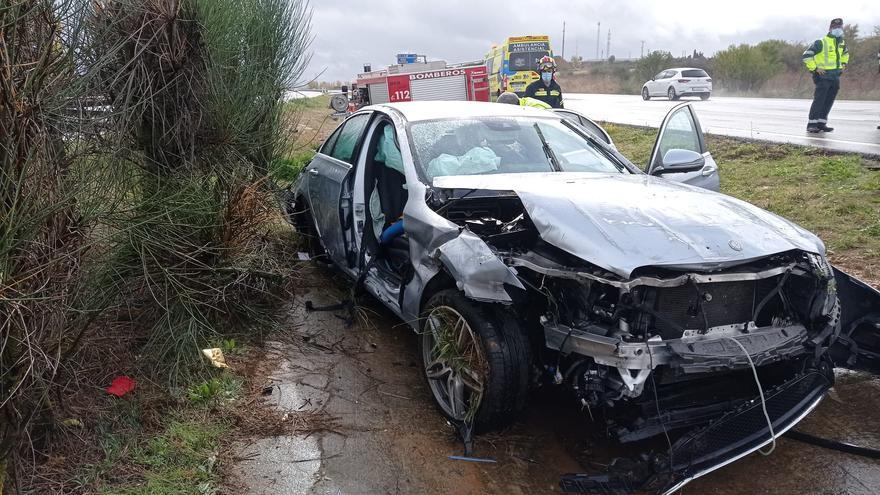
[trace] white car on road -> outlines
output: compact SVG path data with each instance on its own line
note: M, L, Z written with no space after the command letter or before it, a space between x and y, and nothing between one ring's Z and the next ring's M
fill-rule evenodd
M673 68L662 71L653 77L643 85L641 93L643 99L648 101L651 97L660 96L666 96L670 100L677 100L683 96L698 96L703 100L708 100L712 90L712 79L703 69L695 68Z

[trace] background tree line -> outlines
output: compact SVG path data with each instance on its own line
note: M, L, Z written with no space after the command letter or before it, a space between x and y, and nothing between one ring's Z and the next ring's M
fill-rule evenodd
M767 40L756 44L732 45L708 58L695 51L691 56L675 58L668 51L653 51L633 62L619 62L563 64L559 77L569 91L638 94L643 83L664 69L679 66L703 68L712 76L715 90L724 94L784 97L810 97L813 84L802 62L802 55L807 45L781 40ZM845 36L851 60L841 88L841 97L880 99L880 88L877 53L880 48L880 25L867 35L861 32L858 25L845 25Z

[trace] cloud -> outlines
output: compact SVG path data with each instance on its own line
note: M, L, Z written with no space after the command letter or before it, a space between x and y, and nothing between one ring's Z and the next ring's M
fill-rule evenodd
M703 2L699 8L670 10L665 3L645 0L593 1L562 0L489 2L454 0L414 2L410 0L375 0L356 2L349 0L312 0L314 37L311 63L303 79L351 81L367 61L377 68L394 63L396 53L415 52L436 59L458 62L481 59L490 46L509 36L528 34L549 34L557 55L562 52L562 23L566 22L566 58L577 52L586 58L595 58L597 45L597 22L602 22L598 49L606 56L607 29L611 30L611 53L619 58L638 57L644 40L647 49L662 49L678 55L696 50L709 54L733 44L757 42L768 38L807 42L823 34L831 17L841 16L847 23L860 23L865 33L880 22L880 14L873 1L851 0L830 10L825 0L790 0L771 2L760 0L740 0L736 2Z

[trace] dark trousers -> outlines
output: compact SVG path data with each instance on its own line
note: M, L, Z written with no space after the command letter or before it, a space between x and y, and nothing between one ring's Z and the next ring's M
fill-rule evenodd
M808 128L813 127L822 127L827 123L828 115L832 107L840 87L839 77L824 77L813 74L813 79L815 86L813 101L809 113Z

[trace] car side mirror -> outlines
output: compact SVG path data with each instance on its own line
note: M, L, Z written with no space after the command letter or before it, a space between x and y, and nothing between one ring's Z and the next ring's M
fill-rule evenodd
M655 77L652 76L650 80L653 81L655 81Z
M657 167L651 171L651 175L659 176L670 173L681 173L697 171L701 170L705 164L705 158L699 153L690 150L680 149L671 149L666 152L663 158L661 166Z

